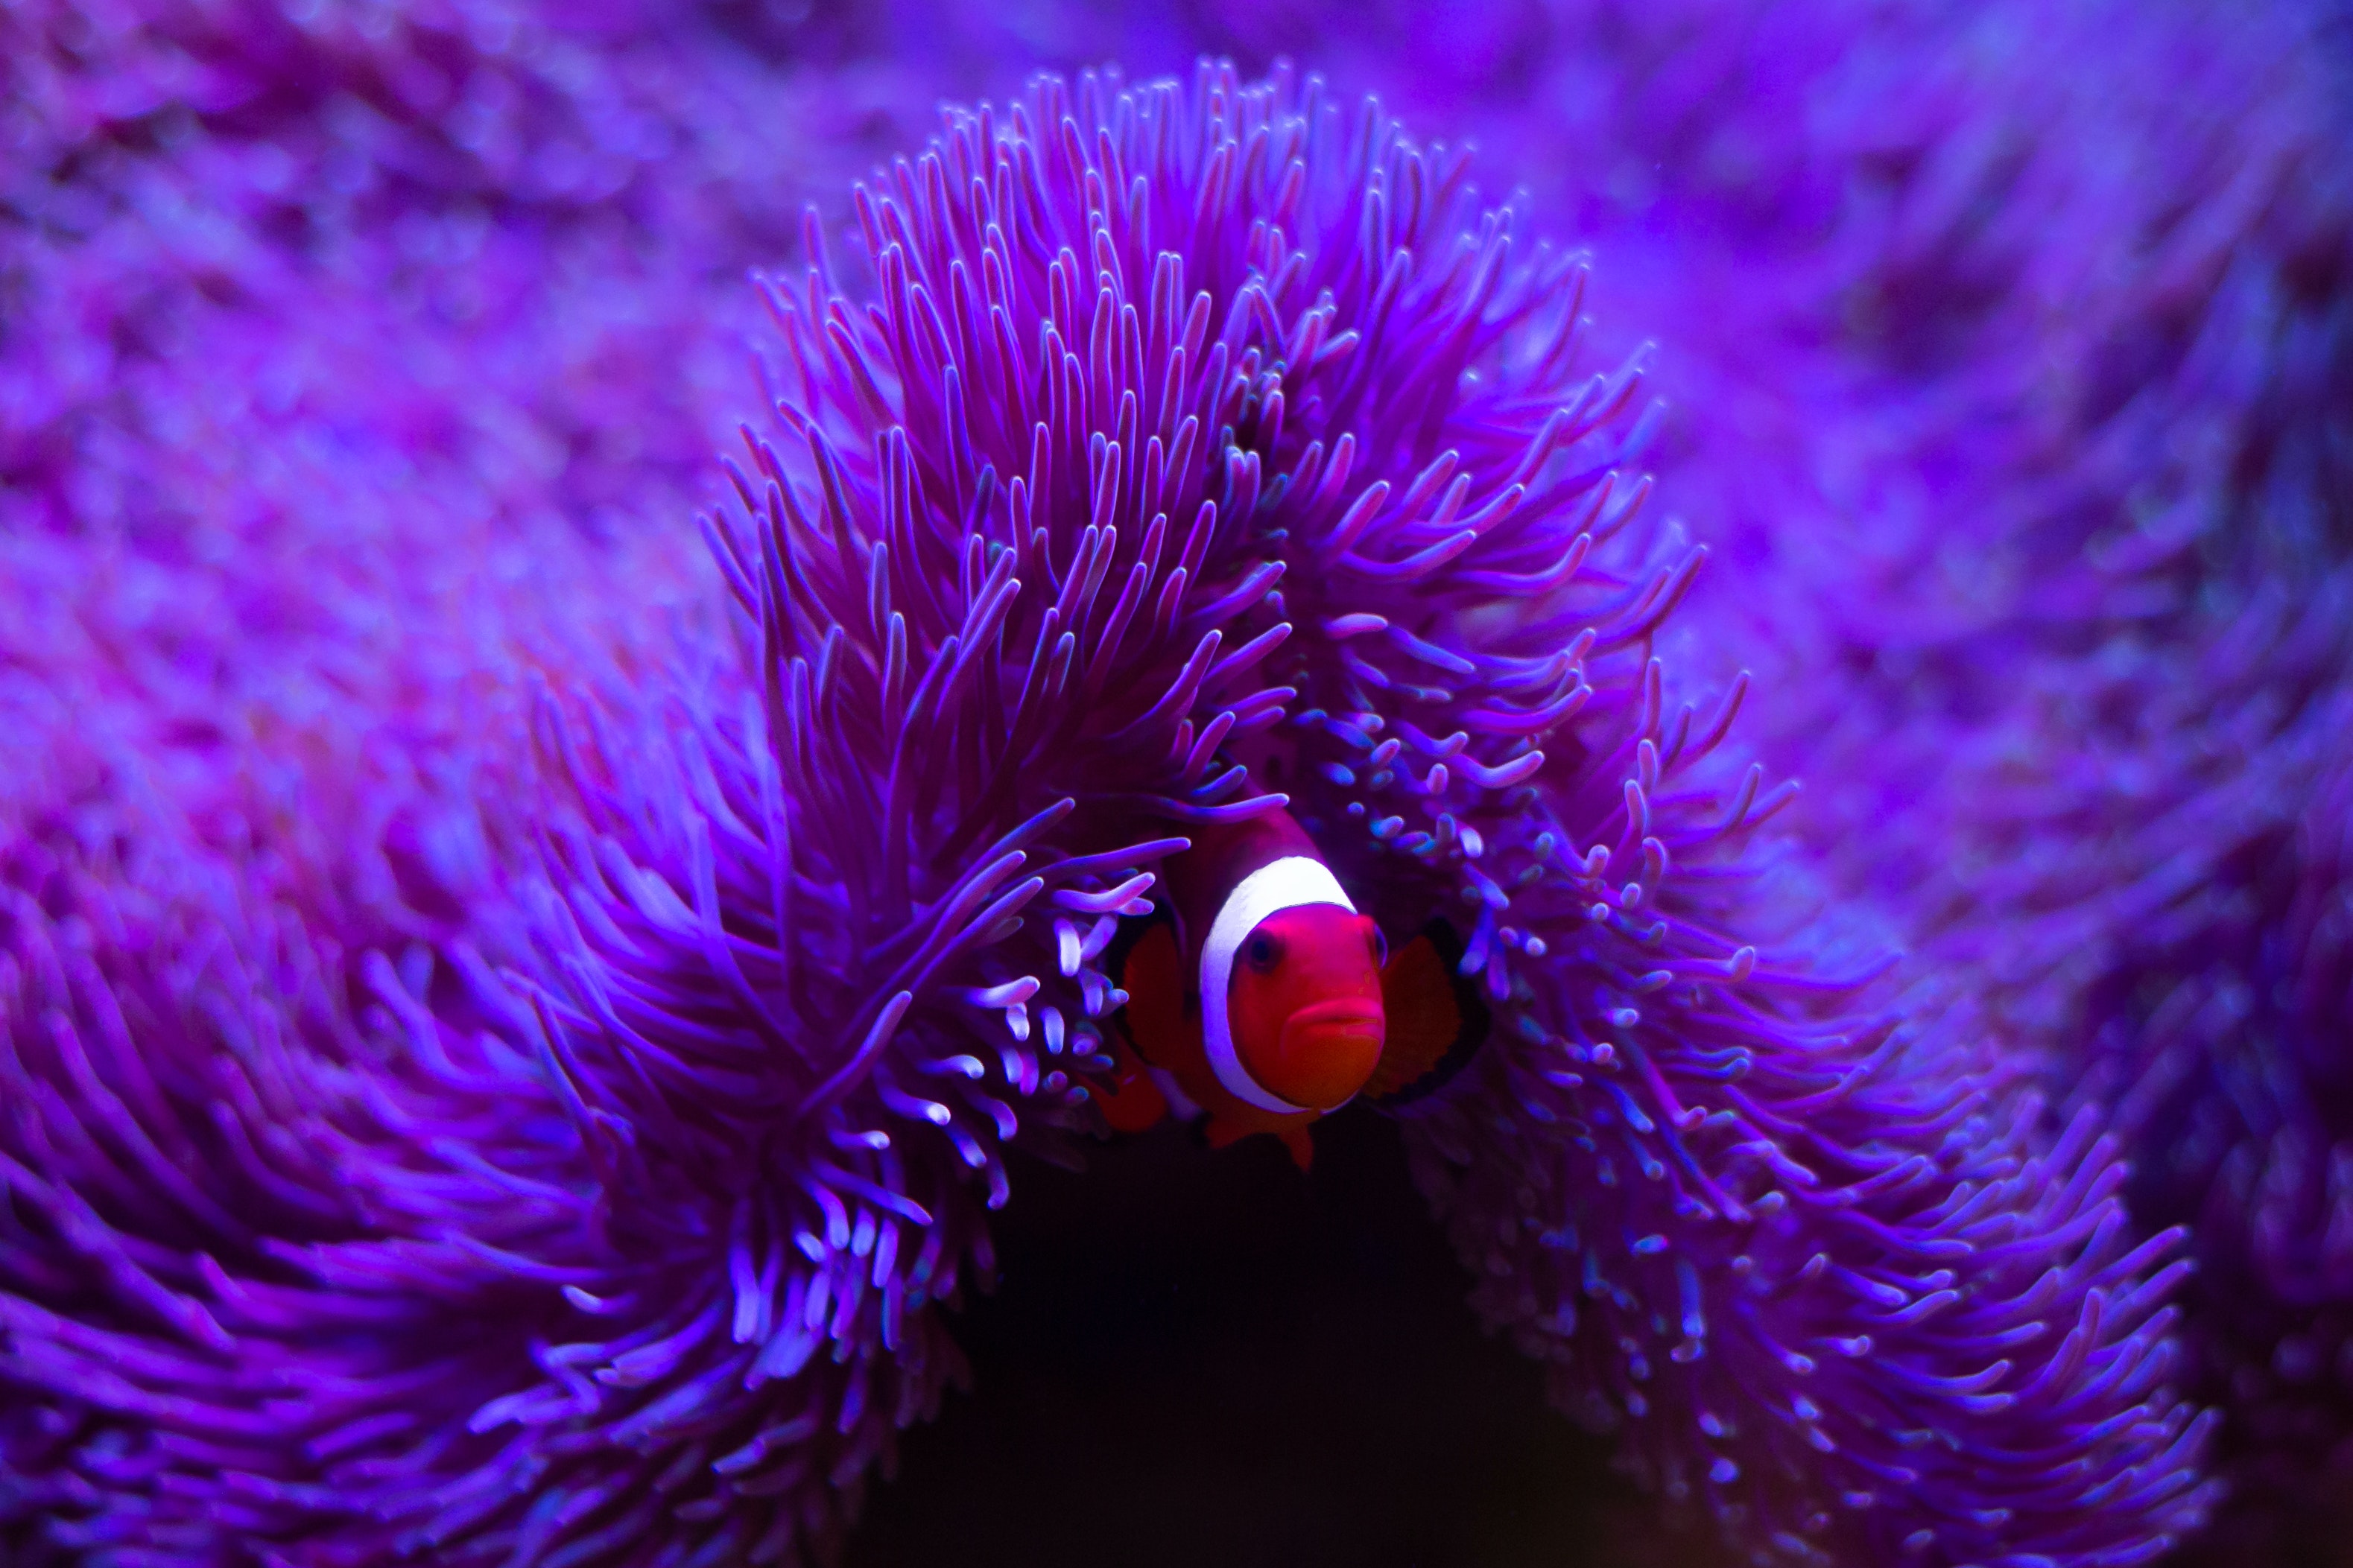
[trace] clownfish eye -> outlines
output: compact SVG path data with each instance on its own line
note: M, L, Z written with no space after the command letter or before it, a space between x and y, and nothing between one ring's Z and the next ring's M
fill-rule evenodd
M1244 953L1245 961L1253 971L1263 973L1272 969L1282 959L1283 947L1280 939L1263 931L1252 935L1246 946Z
M1385 935L1377 921L1367 916L1361 918L1365 930L1372 961L1376 968L1384 967L1388 962L1388 951Z

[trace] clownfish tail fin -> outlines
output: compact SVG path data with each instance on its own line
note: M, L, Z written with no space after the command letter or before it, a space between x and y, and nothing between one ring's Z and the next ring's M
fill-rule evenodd
M1476 986L1456 973L1463 951L1461 941L1443 919L1433 919L1410 941L1394 951L1381 971L1386 1037L1379 1063L1362 1091L1366 1099L1390 1110L1426 1097L1451 1079L1484 1043L1491 1023L1489 1011Z

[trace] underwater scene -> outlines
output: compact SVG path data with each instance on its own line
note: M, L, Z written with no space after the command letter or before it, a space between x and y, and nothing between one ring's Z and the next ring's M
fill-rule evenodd
M0 0L0 1568L684 1568L1122 1564L1124 1568L2353 1568L2353 6L2341 0Z

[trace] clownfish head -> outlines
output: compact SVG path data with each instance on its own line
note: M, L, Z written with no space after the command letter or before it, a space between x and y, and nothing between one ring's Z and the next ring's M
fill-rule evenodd
M1328 1110L1346 1101L1365 1085L1378 1064L1386 1035L1380 975L1381 937L1373 920L1335 903L1306 903L1276 910L1250 929L1234 955L1228 1007L1235 1057L1256 1087L1298 1110Z

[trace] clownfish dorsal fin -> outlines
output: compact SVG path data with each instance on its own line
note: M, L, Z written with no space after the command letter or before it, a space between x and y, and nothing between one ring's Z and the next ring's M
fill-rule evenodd
M1490 1018L1483 998L1456 971L1463 950L1451 925L1434 918L1417 936L1393 952L1380 972L1387 1033L1379 1063L1361 1093L1367 1100L1388 1108L1409 1103L1443 1087L1478 1050L1488 1032Z

